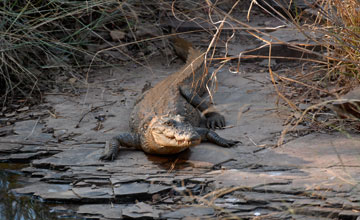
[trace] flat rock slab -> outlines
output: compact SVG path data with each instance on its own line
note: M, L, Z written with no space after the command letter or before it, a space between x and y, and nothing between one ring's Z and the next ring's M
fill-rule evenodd
M299 158L305 162L301 164L295 164L300 168L314 168L312 167L321 168L344 167L360 167L360 162L359 158L360 152L360 135L355 134L351 134L350 137L339 133L333 134L311 134L297 139L274 150L274 152L287 155L292 158ZM290 162L285 165L290 166L291 161L278 159L276 163L276 161L271 158L264 163L273 163L282 166L281 162Z
M8 143L0 143L0 153L7 153L5 154L16 152L20 150L20 149L24 146L20 144Z
M135 182L136 183L122 184L118 187L115 187L114 191L115 195L121 197L129 195L140 194L149 194L151 195L172 189L172 187L167 186L163 186L159 184L138 183L137 183Z
M99 148L79 147L81 146L77 147L74 147L63 152L57 154L51 157L43 159L33 161L33 165L37 167L46 167L50 166L59 167L87 165L98 165L102 163L98 158L101 151L99 146Z
M159 214L160 212L150 205L142 202L141 202L131 206L127 207L122 210L122 216L126 218L138 219L142 219L146 218L155 219L159 218Z
M267 185L282 185L289 184L291 180L280 179L276 176L269 175L264 173L254 173L244 172L237 170L227 170L221 171L215 171L208 173L215 176L215 180L216 188L220 189L226 187L236 187L240 190L241 188L248 189L252 189L256 187Z
M22 188L14 189L14 192L20 194L38 194L42 193L59 192L63 192L68 191L72 187L67 184L49 184L41 182L39 183L33 184Z
M77 213L82 215L87 216L90 218L96 218L101 219L99 218L114 219L123 219L122 215L122 211L126 206L127 205L111 204L88 204L86 205L82 205L78 207Z

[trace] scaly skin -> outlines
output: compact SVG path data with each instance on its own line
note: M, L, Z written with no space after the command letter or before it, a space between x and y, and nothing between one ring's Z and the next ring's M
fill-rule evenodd
M144 93L136 103L132 112L130 122L131 133L122 133L112 138L111 142L107 145L104 153L100 159L107 160L114 160L118 154L119 146L128 147L139 149L151 154L176 154L198 144L203 141L208 141L223 147L231 147L239 141L228 140L221 137L209 129L222 128L225 126L225 120L223 116L213 110L211 103L206 102L205 98L201 97L206 93L206 84L210 80L210 75L204 67L204 53L192 47L190 43L182 39L176 37L172 39L177 54L187 62L181 70L171 75ZM207 128L200 128L201 117L200 112L203 112L206 119Z

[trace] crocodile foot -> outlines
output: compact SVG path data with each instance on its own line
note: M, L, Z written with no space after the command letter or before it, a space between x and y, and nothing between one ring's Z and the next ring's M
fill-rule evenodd
M241 143L241 142L236 140L232 140L224 139L224 143L221 145L219 145L226 148L231 147L239 143Z
M103 154L101 155L99 159L102 160L108 161L112 161L117 158L118 152L118 147L116 146L113 145L115 144L109 144L111 143L107 141L105 146L105 150Z
M207 118L206 124L207 128L211 129L220 128L220 129L224 127L225 127L225 117L220 114L216 112L209 112L205 114L206 120Z
M211 130L209 130L208 134L207 132L207 137L209 141L223 147L228 148L242 142L235 140L231 140L220 137L217 133Z

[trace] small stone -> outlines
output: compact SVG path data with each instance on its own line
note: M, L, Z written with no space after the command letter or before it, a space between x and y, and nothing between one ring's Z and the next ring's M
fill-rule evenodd
M269 67L269 60L267 59L262 60L259 64L259 66L264 67ZM270 61L270 67L273 68L274 68L277 63L276 60L272 59Z
M66 134L67 132L67 130L66 129L62 129L60 130L54 130L53 135L55 138L58 138Z
M354 218L359 219L360 217L360 213L359 211L345 210L343 212L342 210L339 214L339 219L356 219Z
M126 35L123 31L117 30L112 30L111 32L110 30L110 35L113 41L118 41L124 39Z
M162 199L160 194L154 194L152 197L152 202L154 203L158 202Z

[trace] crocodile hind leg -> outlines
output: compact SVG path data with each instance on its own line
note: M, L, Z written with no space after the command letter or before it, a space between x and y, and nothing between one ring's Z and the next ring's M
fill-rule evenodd
M122 133L118 135L113 137L110 142L107 142L104 152L100 158L102 160L107 160L111 161L114 160L117 156L119 151L119 147L121 146L125 147L141 149L140 139L139 135L134 133Z
M240 141L231 140L225 139L221 137L215 132L206 128L196 128L197 133L201 136L201 140L204 141L208 141L212 143L216 144L223 147L230 147L235 145L238 143L240 143Z
M211 129L220 128L226 127L225 126L225 120L224 116L223 116L215 110L211 103L206 100L206 98L204 98L198 95L193 89L188 86L180 86L179 88L180 92L185 99L194 107L203 112L206 119L206 126Z

